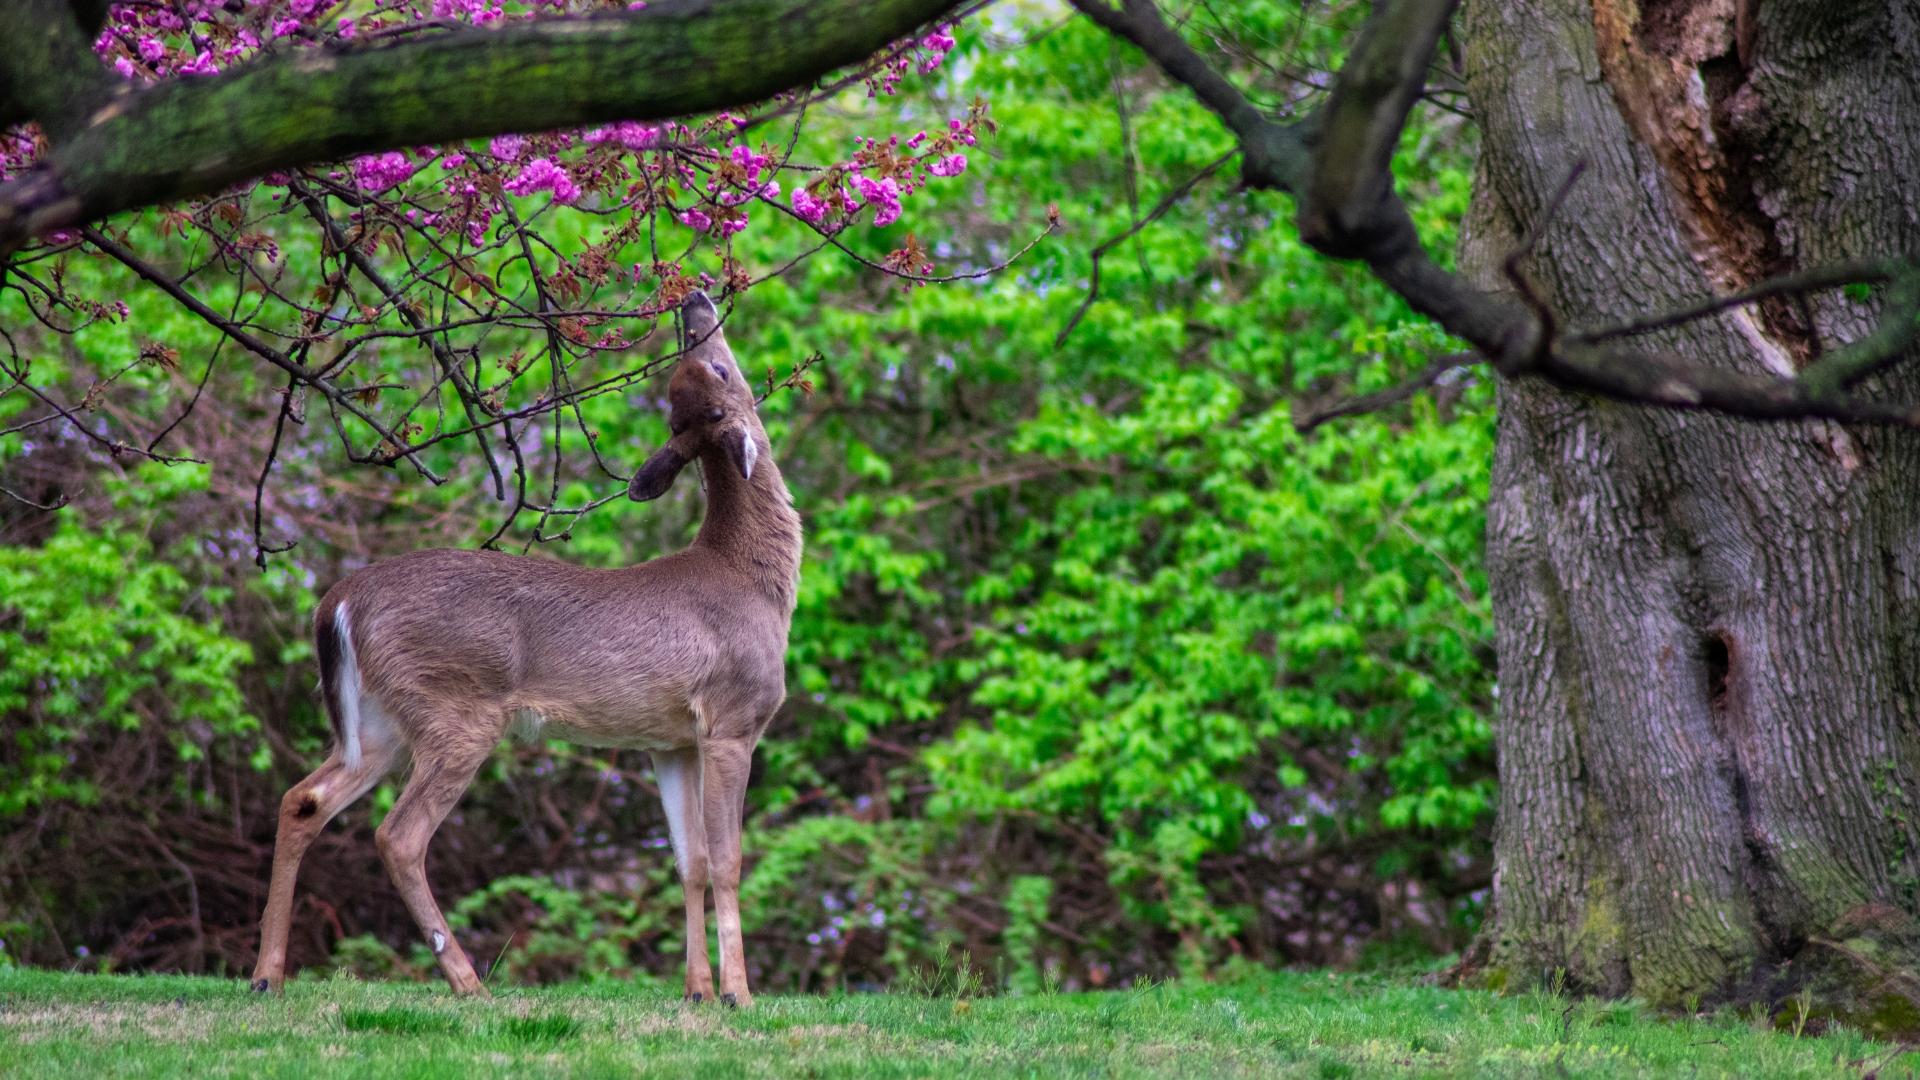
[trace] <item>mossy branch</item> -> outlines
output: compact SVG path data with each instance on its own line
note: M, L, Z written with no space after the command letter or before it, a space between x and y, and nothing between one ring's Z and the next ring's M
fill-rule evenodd
M539 20L503 30L449 30L391 43L281 51L216 76L176 78L145 89L122 87L89 102L84 124L55 135L56 146L43 166L0 188L0 254L36 235L138 207L211 192L274 170L413 145L611 121L674 118L758 102L858 61L960 6L958 0L661 0L645 9L591 17ZM25 85L27 76L54 63L83 69L87 77L59 100L10 92L0 112L49 122L60 103L113 77L90 53L73 55L79 32L67 5L29 0L0 7L0 31L14 56L0 59L0 90ZM65 20L72 34L47 30L56 17Z

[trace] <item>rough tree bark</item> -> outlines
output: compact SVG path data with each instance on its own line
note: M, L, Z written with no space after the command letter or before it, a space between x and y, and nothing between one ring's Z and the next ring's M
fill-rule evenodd
M1919 860L1909 832L1920 752L1914 716L1920 671L1920 441L1910 429L1849 427L1821 419L1760 423L1625 404L1523 378L1502 381L1487 543L1500 661L1497 905L1488 973L1519 985L1563 969L1571 987L1668 1003L1762 996L1782 964L1835 946L1853 924L1912 913ZM1805 4L1758 0L1466 0L1462 23L1470 96L1483 133L1481 172L1461 249L1463 271L1484 289L1507 288L1501 265L1580 156L1590 164L1525 266L1552 310L1572 323L1612 322L1671 307L1677 299L1732 291L1779 272L1920 248L1920 8L1901 0ZM1799 303L1785 298L1660 333L1648 343L1709 368L1791 376L1840 343L1868 335L1881 301L1832 291ZM1867 394L1912 399L1917 385L1910 369L1867 381Z

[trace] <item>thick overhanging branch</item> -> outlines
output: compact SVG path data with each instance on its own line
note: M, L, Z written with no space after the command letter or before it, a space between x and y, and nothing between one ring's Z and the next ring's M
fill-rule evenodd
M48 123L56 146L42 167L0 188L0 256L35 236L128 209L214 191L270 171L406 146L610 121L660 119L752 104L859 60L962 5L963 0L661 0L640 11L535 21L504 30L459 30L383 44L287 50L216 76L176 78L142 90L122 84L93 56L69 6L56 0L24 0L0 6L0 36L10 43L0 62L0 115ZM48 72L64 72L53 86L29 80ZM76 103L85 107L83 124L69 123Z
M1837 265L1774 278L1731 297L1713 299L1621 326L1559 334L1550 312L1525 288L1519 290L1533 308L1482 291L1435 264L1422 248L1407 209L1394 192L1389 163L1410 110L1421 96L1435 48L1458 0L1385 0L1370 17L1323 107L1295 125L1270 121L1162 19L1152 0L1071 0L1090 19L1141 48L1170 77L1186 86L1240 138L1245 184L1293 194L1301 238L1324 255L1363 261L1388 286L1511 378L1536 375L1569 389L1593 391L1618 400L1679 408L1702 408L1754 419L1826 418L1854 422L1920 427L1920 404L1892 403L1854 395L1853 386L1907 357L1920 326L1920 256ZM1764 298L1869 282L1888 282L1878 328L1868 337L1827 355L1794 376L1734 372L1609 344L1613 339L1681 324ZM1315 423L1400 401L1441 374L1436 366L1396 389L1339 405L1311 419ZM1533 231L1538 233L1552 214L1547 206Z

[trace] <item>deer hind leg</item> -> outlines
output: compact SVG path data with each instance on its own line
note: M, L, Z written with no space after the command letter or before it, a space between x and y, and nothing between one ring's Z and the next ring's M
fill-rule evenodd
M442 739L421 738L414 747L415 768L401 796L375 835L388 872L433 952L451 987L457 992L488 995L471 962L454 937L429 887L424 866L430 840L492 751L501 731L498 725L469 723L464 717L456 722L424 725L424 731L438 731Z
M397 736L381 727L369 723L361 729L361 759L355 768L344 764L344 749L337 747L322 766L287 792L281 803L269 896L262 921L262 940L252 983L254 991L280 991L284 985L286 956L299 866L307 850L327 824L342 810L363 795L391 770L404 749Z
M693 1002L712 1001L714 995L705 924L705 895L709 877L707 833L704 803L704 768L699 748L653 752L656 779L668 821L677 865L684 886L686 922L686 957L685 996Z
M745 793L748 785L754 741L750 739L709 740L703 747L704 771L704 808L709 872L713 891L720 952L720 1001L740 1007L750 1006L738 896L742 865L742 834Z

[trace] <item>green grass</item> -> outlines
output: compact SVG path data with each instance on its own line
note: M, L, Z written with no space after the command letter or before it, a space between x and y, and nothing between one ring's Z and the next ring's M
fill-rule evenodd
M446 1077L461 1080L530 1076L723 1078L1132 1077L1860 1077L1878 1066L1881 1077L1904 1076L1920 1059L1845 1032L1814 1038L1762 1030L1731 1011L1713 1020L1664 1021L1628 1004L1446 991L1383 977L1274 973L1231 984L960 1002L903 995L760 999L750 1011L686 1005L671 997L618 984L505 990L486 1002L457 999L430 985L327 981L294 981L283 998L253 995L241 981L204 978L87 976L0 968L0 1077Z

